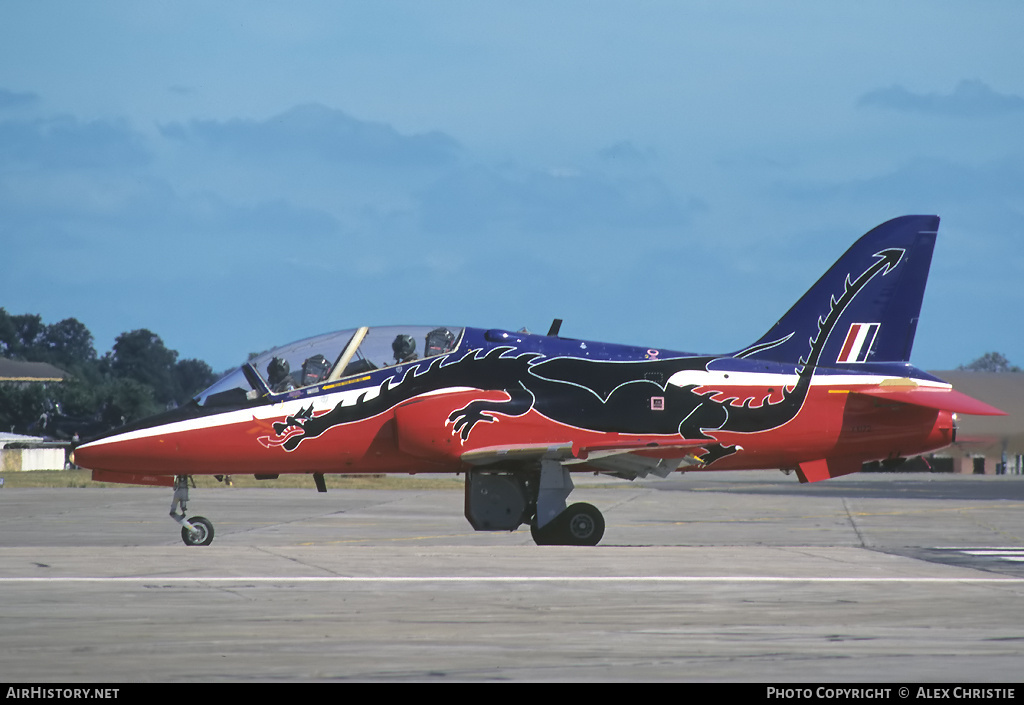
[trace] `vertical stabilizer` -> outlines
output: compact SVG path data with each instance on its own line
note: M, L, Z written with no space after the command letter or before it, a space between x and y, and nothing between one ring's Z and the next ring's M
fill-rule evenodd
M880 362L908 362L911 353L939 223L938 216L903 216L880 225L861 237L761 339L735 356L811 367Z

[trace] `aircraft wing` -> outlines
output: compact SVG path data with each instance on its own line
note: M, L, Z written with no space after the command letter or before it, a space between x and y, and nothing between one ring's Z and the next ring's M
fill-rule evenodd
M1007 415L1004 411L953 389L928 387L909 385L881 385L864 389L852 390L850 393L929 408L945 410L957 413L994 416Z
M707 440L688 440L680 439L662 444L629 440L608 442L582 446L575 446L570 442L552 444L529 444L486 448L468 451L461 456L463 460L472 465L485 465L505 460L523 460L547 458L561 460L565 465L584 464L604 473L631 480L651 474L664 478L683 464L700 465L693 451L714 442Z
M547 458L563 461L574 458L573 447L571 442L544 444L525 444L500 446L477 449L463 453L461 459L468 464L476 466L486 465L506 460L529 460Z

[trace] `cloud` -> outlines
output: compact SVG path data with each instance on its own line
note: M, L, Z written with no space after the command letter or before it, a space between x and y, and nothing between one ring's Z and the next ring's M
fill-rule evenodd
M0 277L18 281L24 286L39 286L39 273L17 262L47 261L47 277L90 283L93 287L109 288L112 282L130 280L143 282L196 280L225 281L234 276L276 271L282 262L337 257L346 243L337 219L320 209L298 206L282 199L239 204L212 193L182 193L166 181L150 176L107 176L98 179L84 173L45 179L37 177L28 185L12 176L0 178L0 235L7 244L7 256L0 264Z
M1024 97L997 93L981 80L964 80L959 83L951 94L918 94L898 85L874 90L862 95L858 102L858 106L882 108L904 112L919 113L953 117L982 117L1024 111Z
M151 158L143 137L122 121L97 120L84 122L70 115L26 120L11 120L0 122L0 167L28 165L43 168L115 168L148 164Z
M35 104L39 101L38 95L30 92L16 92L0 88L0 109L7 109L24 107Z
M642 149L638 147L631 141L626 140L615 143L598 151L598 156L603 160L610 163L618 163L628 165L636 165L643 164L649 161L653 158L653 150L649 149Z
M522 232L567 233L588 230L594 232L625 228L673 228L686 224L694 211L701 207L696 201L680 203L662 181L651 176L620 179L614 179L602 174L569 169L504 168L495 170L481 165L452 170L423 192L421 206L422 224L425 230L436 233L467 232L480 233L496 229L509 229Z
M436 131L405 136L387 124L358 120L341 111L318 104L308 104L296 107L264 121L237 119L227 121L197 120L163 126L160 130L165 137L223 150L248 159L278 158L283 156L308 157L335 163L370 163L383 166L425 166L445 164L455 161L461 150L460 144L448 135Z
M1000 160L976 165L969 165L933 157L915 157L887 172L864 178L829 184L818 181L801 185L785 185L776 190L781 194L800 200L808 200L819 203L824 199L840 199L853 203L898 203L919 208L923 205L941 206L950 204L969 205L984 213L994 203L1015 203L1024 185L1024 158L1020 155L1009 155Z

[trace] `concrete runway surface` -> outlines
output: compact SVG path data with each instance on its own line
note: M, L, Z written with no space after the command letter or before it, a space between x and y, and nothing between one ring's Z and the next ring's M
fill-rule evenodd
M603 510L608 528L600 547L534 547L528 531L475 533L463 517L460 491L218 489L193 491L189 509L212 520L217 533L212 547L186 547L168 514L170 489L0 489L0 680L7 682L342 681L682 681L963 683L1019 681L1024 645L1024 477L864 474L805 486L777 472L690 474L642 484L577 481L571 501L589 501Z

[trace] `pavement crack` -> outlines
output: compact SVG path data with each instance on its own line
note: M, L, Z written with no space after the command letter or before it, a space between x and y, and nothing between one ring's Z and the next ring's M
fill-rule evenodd
M856 534L861 547L868 548L868 545L850 509L846 498L842 498L842 504L848 520L852 528Z

